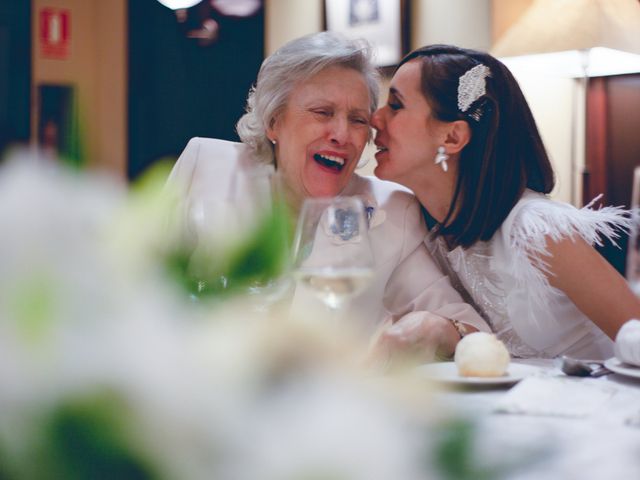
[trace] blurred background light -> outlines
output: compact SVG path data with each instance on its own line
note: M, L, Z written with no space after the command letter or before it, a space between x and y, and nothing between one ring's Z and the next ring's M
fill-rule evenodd
M173 10L186 9L196 5L202 0L158 0L161 4Z

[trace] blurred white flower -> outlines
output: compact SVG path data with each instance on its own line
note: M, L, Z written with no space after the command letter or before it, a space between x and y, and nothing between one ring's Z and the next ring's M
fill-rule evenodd
M294 379L275 390L250 412L242 437L237 440L239 447L235 458L249 458L251 462L233 462L227 478L276 480L286 478L332 478L350 480L383 480L391 478L400 478L408 480L425 478L425 469L420 460L425 447L424 438L404 415L357 385L339 378L317 375Z
M426 424L395 396L380 393L358 367L363 346L344 328L298 321L279 309L259 312L242 296L211 303L192 301L171 279L163 262L181 238L168 222L171 195L151 183L134 195L117 181L59 169L20 156L0 168L0 452L6 471L13 477L33 477L34 455L48 448L65 469L64 442L47 446L45 435L54 417L68 420L75 410L95 414L94 435L102 435L101 428L122 432L120 437L104 430L105 438L117 443L128 461L149 467L159 478L200 479L273 479L334 478L356 480L433 478L429 465L425 465ZM113 424L101 414L115 408ZM390 392L402 390L402 382L389 387ZM90 417L78 416L81 425Z

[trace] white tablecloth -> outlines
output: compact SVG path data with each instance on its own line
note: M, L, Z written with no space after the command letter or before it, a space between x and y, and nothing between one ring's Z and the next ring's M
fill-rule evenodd
M441 411L470 418L476 425L480 439L478 456L489 464L513 461L520 466L510 471L506 478L519 480L562 479L598 480L607 479L640 479L640 380L615 374L593 379L569 378L579 387L573 390L581 395L597 397L595 403L586 398L581 416L563 416L563 409L577 400L563 393L561 399L556 388L559 379L569 379L556 368L551 360L530 360L525 362L542 367L541 380L532 384L537 388L546 389L551 397L544 409L558 411L540 412L542 407L526 409L533 405L545 403L543 392L534 392L541 400L529 403L509 387L488 388L468 387L461 390L443 390L436 394L435 401ZM525 406L526 413L498 413L505 401L515 399ZM579 388L586 383L590 388Z

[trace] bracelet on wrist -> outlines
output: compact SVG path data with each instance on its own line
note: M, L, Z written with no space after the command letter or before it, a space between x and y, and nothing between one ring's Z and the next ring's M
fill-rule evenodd
M466 325L454 319L449 319L451 323L458 333L460 337L461 338L462 338L469 333Z

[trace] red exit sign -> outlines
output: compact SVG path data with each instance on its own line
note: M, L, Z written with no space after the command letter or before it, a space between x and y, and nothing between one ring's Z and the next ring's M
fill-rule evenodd
M42 58L64 59L68 58L70 52L71 30L71 25L70 10L51 7L41 8L39 15L39 30L40 50Z

